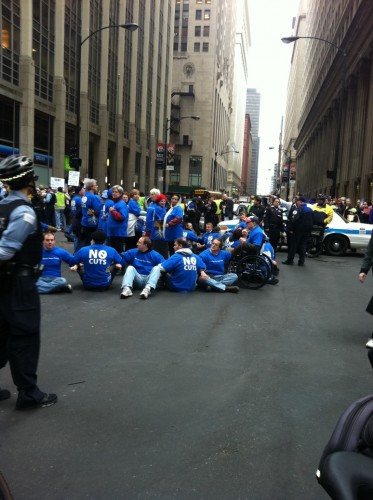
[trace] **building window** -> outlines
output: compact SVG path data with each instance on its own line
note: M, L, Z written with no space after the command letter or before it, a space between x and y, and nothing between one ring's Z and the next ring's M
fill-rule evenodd
M194 43L194 52L200 52L200 44L201 43L198 42Z
M204 13L204 20L210 20L210 10L205 10Z
M32 52L33 58L35 65L35 95L51 102L53 101L53 86L55 42L55 0L33 0L33 21Z
M198 20L202 20L202 10L196 10L195 13L195 19Z
M202 176L202 156L191 156L189 160L189 178L188 185L193 187L202 185L201 184Z
M201 35L201 26L195 26L195 35L196 37L200 37Z
M20 42L20 0L17 0L10 2L2 0L0 3L1 13L0 19L1 31L0 62L0 78L17 85L19 84L19 64Z
M169 185L178 186L180 185L180 174L181 156L179 155L174 155L174 170L170 172Z
M9 101L5 99L1 98L0 101L0 144L8 146L12 148L19 148L19 112L20 108L19 104L14 101Z
M208 52L209 50L209 44L208 42L204 42L203 45L203 52Z
M196 0L196 4L202 4L202 0Z
M204 26L203 29L203 36L205 37L209 37L210 30L210 26Z
M207 4L211 4L211 0L205 0L206 5Z
M64 58L64 76L66 84L66 109L76 114L77 106L77 84L78 58L79 34L81 31L81 23L80 2L65 2L65 17Z

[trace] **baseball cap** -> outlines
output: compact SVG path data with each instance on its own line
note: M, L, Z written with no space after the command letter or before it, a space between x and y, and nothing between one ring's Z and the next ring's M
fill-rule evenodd
M257 223L259 222L259 220L257 216L253 215L252 215L247 218L246 219L246 223L250 222Z

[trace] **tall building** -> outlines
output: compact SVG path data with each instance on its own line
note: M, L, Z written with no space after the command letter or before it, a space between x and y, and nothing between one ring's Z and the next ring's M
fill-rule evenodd
M246 54L250 43L247 0L175 0L175 15L172 92L170 92L171 104L169 143L176 145L175 163L174 169L169 172L168 183L170 190L189 191L193 187L203 187L216 191L239 192L245 117L242 105L242 94L234 88L244 79L244 86L247 73ZM197 122L191 118L197 116L201 119Z
M301 44L292 53L287 92L286 116L284 132L280 146L281 171L278 173L280 197L287 199L292 199L295 194L300 190L296 188L297 166L297 153L294 145L298 136L298 127L302 105L303 93L302 95L305 64L305 44ZM293 26L295 36L306 36L308 31L307 14L309 0L300 0L298 8L298 13Z
M172 38L174 30L174 0L33 0L0 0L2 41L0 49L0 158L19 151L33 158L41 183L49 184L51 177L67 178L68 157L78 142L82 164L80 168L81 177L89 176L97 179L101 187L118 183L129 189L136 185L144 190L161 185L161 173L155 169L156 145L163 136L164 123L170 111L169 98L171 91L172 57ZM118 27L107 27L136 22L141 28L134 32ZM80 133L77 140L77 116L80 110Z
M373 2L358 0L339 0L324 3L317 0L309 0L307 12L307 29L302 35L311 39L299 39L294 46L294 59L300 50L304 50L304 71L302 81L297 84L301 87L301 108L298 126L298 134L294 146L297 152L297 190L311 197L320 192L333 195L350 197L355 202L358 198L373 199L373 168L372 164L373 150L373 68L372 64L373 24Z
M247 89L246 106L246 113L250 114L251 123L252 145L252 154L250 170L250 178L248 190L249 194L256 194L257 190L258 171L259 151L260 145L259 130L260 108L260 104L261 96L256 89L249 88Z

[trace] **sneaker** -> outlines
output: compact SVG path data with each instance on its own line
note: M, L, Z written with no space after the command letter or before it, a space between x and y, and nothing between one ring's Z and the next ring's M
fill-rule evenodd
M294 264L293 261L290 261L286 260L281 262L283 263L281 264L288 265L292 265Z
M148 299L148 298L151 294L151 289L149 287L145 287L140 294L140 298L144 299Z
M71 284L67 284L64 290L65 293L71 293L69 294L73 293L73 289Z
M211 292L212 291L212 287L209 285L207 285L205 289L206 292Z
M5 389L0 389L0 400L5 400L10 398L11 394L9 390Z
M302 266L301 267L305 265L303 261L298 261L298 266Z
M373 348L373 337L369 339L366 344L366 348Z
M41 408L48 407L53 405L56 404L58 399L56 394L52 394L45 393L43 398L39 401L34 400L34 401L21 400L17 400L16 407L17 410L21 410Z
M120 297L121 299L125 299L133 295L132 290L128 287L124 287L122 292L121 293Z
M226 286L225 288L225 292L232 293L238 293L239 291L239 287L237 286Z

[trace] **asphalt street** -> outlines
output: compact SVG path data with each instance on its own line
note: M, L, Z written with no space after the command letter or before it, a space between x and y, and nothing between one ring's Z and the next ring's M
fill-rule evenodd
M372 319L364 310L373 290L371 275L363 286L357 280L362 256L351 256L337 258L324 256L306 261L305 268L281 266L279 286L268 285L258 291L242 290L236 295L197 291L186 296L161 290L145 301L139 299L139 291L127 300L119 300L120 277L107 293L84 292L77 275L64 268L64 274L75 289L73 294L42 296L42 348L39 366L39 385L44 390L57 393L60 401L53 407L25 412L15 411L16 396L8 366L0 374L0 385L13 391L11 399L0 402L0 424L1 428L0 469L6 477L16 500L150 499L221 500L245 499L256 500L320 500L328 498L314 477L321 453L342 411L353 401L372 392L372 373L364 345L372 330Z

